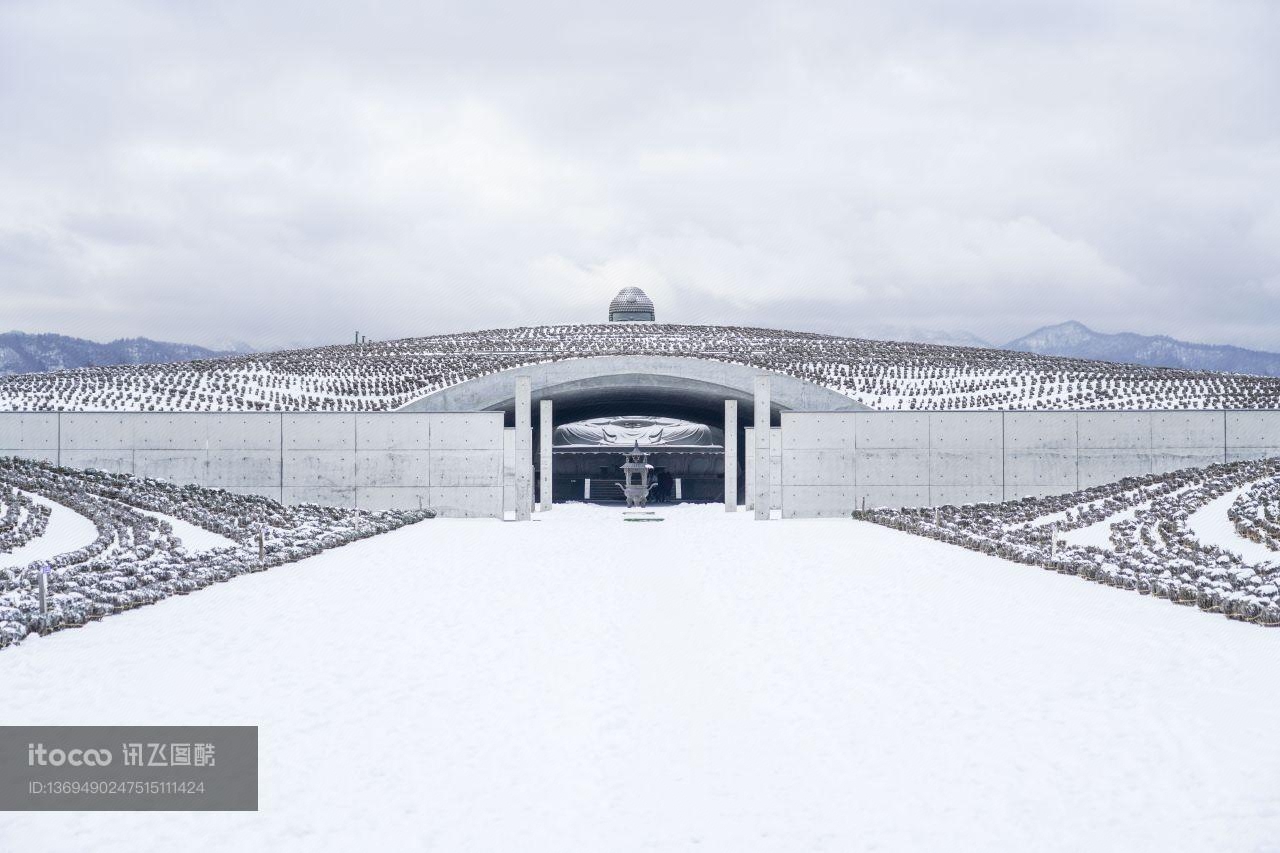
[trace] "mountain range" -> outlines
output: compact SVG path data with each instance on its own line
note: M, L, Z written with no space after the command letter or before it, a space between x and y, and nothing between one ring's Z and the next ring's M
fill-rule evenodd
M1165 335L1148 336L1131 333L1099 333L1076 321L1044 327L998 348L1042 354L1154 366L1271 376L1280 376L1280 354L1247 349L1229 345L1215 345L1185 342Z
M964 331L957 332L893 326L870 326L856 329L856 336L880 340L896 340L939 345L993 348L1056 356L1163 367L1269 376L1280 376L1280 354L1226 345L1192 343L1161 335L1150 336L1133 333L1100 333L1075 320L1062 323L1043 327L1005 344L995 344Z
M121 339L105 343L56 334L29 334L18 331L0 333L0 375L51 371L92 366L163 363L203 359L242 354L242 350L214 350L194 345L157 341L144 338Z

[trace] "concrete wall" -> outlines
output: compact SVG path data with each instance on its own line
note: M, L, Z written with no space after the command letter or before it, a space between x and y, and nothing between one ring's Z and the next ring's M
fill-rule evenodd
M502 517L503 433L501 413L416 414L386 413L66 413L56 414L0 413L0 453L44 460L71 467L93 468L263 495L289 503L312 503L373 509L432 507L447 516Z
M845 515L855 507L969 503L1062 493L1130 476L1221 462L1280 455L1280 411L1034 412L861 412L783 413L781 429L770 429L770 507L789 517ZM496 517L515 509L515 433L503 428L503 413L388 413L0 413L0 453L76 467L91 467L268 496L288 502L311 502L374 509L431 506L446 515ZM746 479L752 483L752 454L748 453Z
M1005 500L1064 493L1133 476L1230 461L1280 455L1280 411L1031 412L969 412L783 413L781 435L781 500L784 517L845 516L855 507L943 505Z

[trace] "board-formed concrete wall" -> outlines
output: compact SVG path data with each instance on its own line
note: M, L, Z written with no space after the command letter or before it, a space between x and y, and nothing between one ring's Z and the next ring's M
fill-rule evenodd
M17 455L72 467L93 468L263 495L288 503L308 503L374 509L432 507L445 516L502 517L503 430L501 413L236 413L0 413L0 455Z
M1064 493L1133 476L1236 460L1280 456L1280 411L1137 411L1103 412L1022 411L1018 412L967 412L783 413L781 435L782 510L785 517L845 516L856 507L941 505L1007 500Z
M1280 411L1026 412L865 412L783 413L781 428L771 429L771 505L788 517L843 515L858 506L915 506L1014 499L1062 493L1131 476L1220 462L1280 455ZM0 456L13 455L74 467L97 468L268 496L286 502L309 502L374 509L434 507L444 515L500 518L514 507L514 432L503 428L503 413L0 413Z

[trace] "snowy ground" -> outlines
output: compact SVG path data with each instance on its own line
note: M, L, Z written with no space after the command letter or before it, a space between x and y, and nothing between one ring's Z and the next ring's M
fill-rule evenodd
M1280 846L1280 633L858 522L834 519L761 523L711 507L670 508L660 524L624 524L617 509L559 506L531 524L436 519L0 652L3 723L260 725L261 791L259 813L9 813L0 818L0 850L438 850L442 851L1151 850L1264 850Z

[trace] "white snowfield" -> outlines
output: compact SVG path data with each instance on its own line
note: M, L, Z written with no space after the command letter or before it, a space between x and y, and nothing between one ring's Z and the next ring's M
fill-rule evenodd
M849 519L759 523L712 506L660 509L661 524L625 524L617 509L564 505L526 524L436 519L0 651L5 724L251 724L260 726L260 810L255 813L7 813L0 821L0 850L189 851L435 850L444 851L1265 850L1280 845L1280 633Z

